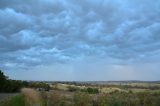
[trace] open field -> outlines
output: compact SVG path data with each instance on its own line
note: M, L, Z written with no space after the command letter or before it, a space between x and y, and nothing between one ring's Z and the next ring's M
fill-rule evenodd
M158 82L152 82L154 83L148 82L105 82L107 83L103 82L104 83L100 82L93 82L89 83L91 82L83 83L85 82L79 83L72 83L74 82L70 83L66 82L62 83L63 82L57 82L59 83L49 84L51 85L51 89L54 88L52 89L65 90L69 90L69 88L74 88L78 90L82 90L87 88L89 87L96 88L98 89L100 93L108 93L119 90L117 91L128 92L130 91L135 92L142 92L146 91L153 92L159 92L160 90L160 83Z
M160 88L159 84L155 83L133 83L129 83L125 84L122 82L119 84L111 83L107 84L87 83L77 83L69 82L71 83L65 82L56 82L52 83L49 83L50 87L50 91L38 90L34 88L26 88L21 90L21 94L20 94L9 99L4 102L3 103L2 101L0 106L159 106L160 104ZM13 105L18 102L20 102L19 104ZM44 82L47 83L49 82Z

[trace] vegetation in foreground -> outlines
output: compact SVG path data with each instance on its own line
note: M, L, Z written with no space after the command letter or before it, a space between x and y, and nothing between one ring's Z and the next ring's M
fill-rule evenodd
M24 97L20 94L21 95L17 95L13 97L7 99L0 102L0 106L26 106L25 103Z
M115 91L111 93L103 94L104 93L95 94L91 94L84 92L79 92L57 91L52 91L48 92L42 91L40 92L33 89L28 88L24 88L21 90L21 94L20 94L5 101L1 102L0 106L160 106L160 92L151 93L149 92L135 92L137 93L129 92L125 92Z
M0 106L160 106L160 84L158 83L120 83L102 84L102 85L94 83L81 83L77 82L77 83L73 82L61 83L50 83L50 84L43 82L33 82L17 81L8 79L0 70L0 92L21 92L19 93L15 93L18 95L9 98L2 101L0 101Z

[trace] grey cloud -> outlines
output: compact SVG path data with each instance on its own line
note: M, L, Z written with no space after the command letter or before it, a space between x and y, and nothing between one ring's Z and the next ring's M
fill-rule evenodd
M13 1L7 0L1 0L0 4L1 4L0 6L2 9L10 7L11 8L12 8L18 12L31 15L41 15L47 13L45 14L52 13L57 13L61 12L64 8L64 2L57 0L52 1L50 0L40 0L38 1L28 0L24 2L25 1L11 0Z
M126 0L122 2L121 0L114 1L108 0L97 1L89 0L83 1L77 0L63 1L55 0L57 1L45 0L34 1L32 0L25 1L11 0L13 1L5 0L0 0L0 17L1 21L0 26L0 56L1 60L0 61L4 64L8 63L13 64L21 64L23 68L29 66L44 65L54 63L63 63L73 61L82 57L86 58L90 56L96 57L101 59L110 57L115 59L115 64L117 59L122 61L117 61L119 64L124 63L131 62L129 61L135 62L139 61L140 62L144 61L148 57L152 57L155 52L159 50L160 42L159 44L160 38L159 32L160 30L160 2L157 0L132 1Z
M1 27L0 33L1 35L6 36L6 37L14 34L17 33L22 30L25 29L29 28L29 24L30 25L32 24L32 20L30 19L31 18L21 13L18 13L12 9L8 8L7 8L3 10L0 10L0 20L1 18L0 29Z

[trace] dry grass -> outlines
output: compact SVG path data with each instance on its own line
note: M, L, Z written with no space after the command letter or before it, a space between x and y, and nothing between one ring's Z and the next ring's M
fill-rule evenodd
M22 91L21 92L24 97L25 100L27 105L34 106L40 106L40 102L41 100L40 95L36 90L29 88L24 88L20 90Z
M107 88L105 87L99 90L101 91L99 92L104 93L110 93L116 91L123 92L127 92L127 91L119 88L113 87Z

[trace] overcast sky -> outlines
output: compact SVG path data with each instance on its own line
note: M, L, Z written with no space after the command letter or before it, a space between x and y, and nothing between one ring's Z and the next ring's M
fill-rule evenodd
M0 0L0 69L8 76L12 79L33 80L57 80L72 81L115 80L160 80L160 0Z

